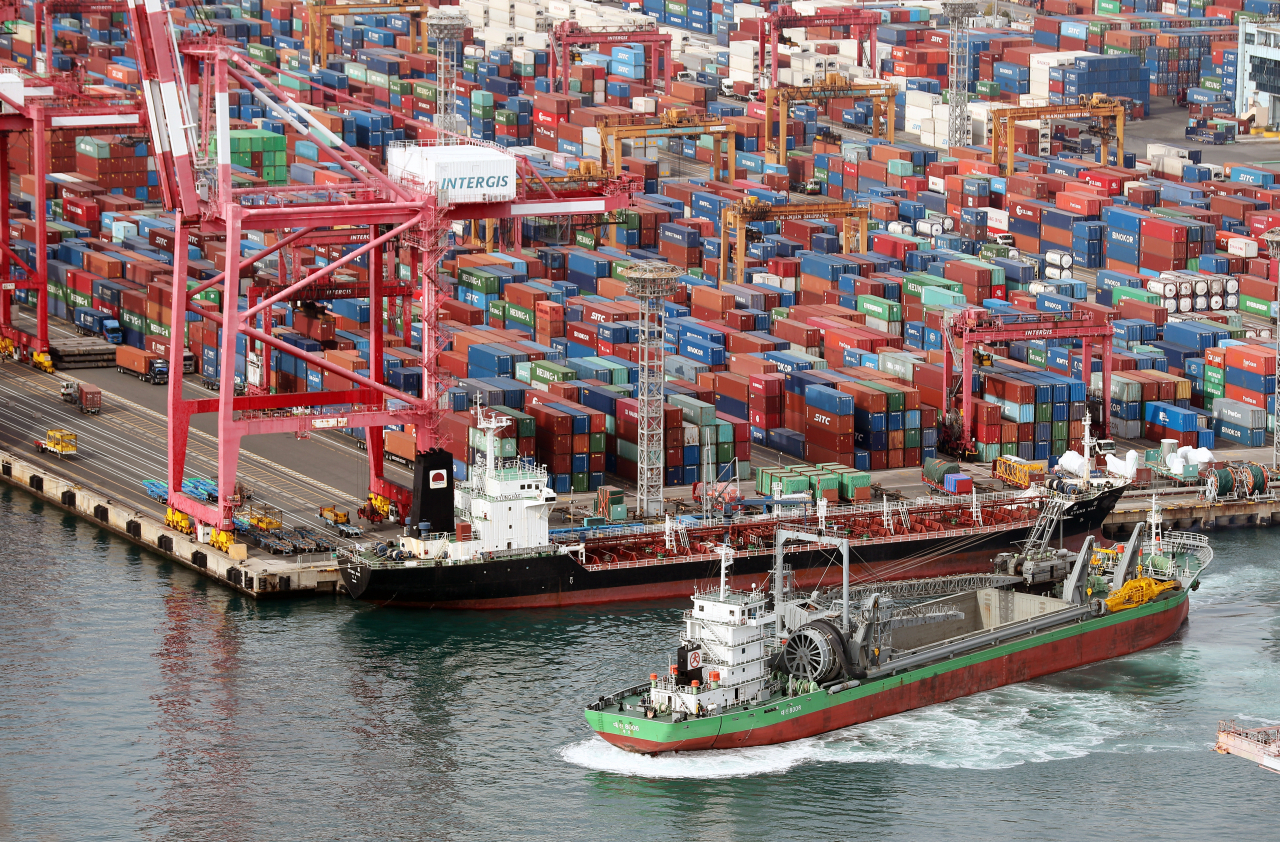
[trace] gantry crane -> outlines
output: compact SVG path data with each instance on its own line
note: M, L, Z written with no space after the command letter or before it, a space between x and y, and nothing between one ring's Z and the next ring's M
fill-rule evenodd
M390 13L400 13L411 17L409 52L426 53L428 39L424 18L432 9L426 2L416 3L376 3L364 5L346 5L318 0L309 0L304 6L307 23L304 45L310 56L313 67L324 67L334 43L328 23L330 17L341 15L384 15Z
M1012 175L1014 168L1013 135L1012 126L1019 121L1039 121L1049 119L1104 119L1100 137L1103 147L1103 162L1108 160L1109 137L1114 134L1118 151L1118 158L1122 158L1124 153L1125 106L1104 94L1081 95L1078 104L1071 104L1027 107L993 108L991 114L993 119L991 145L991 163L1001 164L1001 149L1004 149L1003 164L1005 177Z
M944 435L948 438L944 443L962 456L976 452L976 439L972 425L974 396L972 390L974 351L979 345L1038 339L1081 339L1084 364L1084 380L1087 389L1090 382L1092 353L1095 346L1100 346L1102 354L1102 421L1105 439L1109 437L1112 344L1113 328L1110 315L1101 318L1091 311L1078 310L1067 313L1031 313L1015 316L993 315L978 306L961 311L947 320L943 330L943 371L954 377L955 356L960 355L961 373L959 379L946 384ZM958 352L954 346L958 340L962 346ZM958 412L955 404L957 397L960 401Z
M786 148L789 135L788 126L790 104L807 101L824 102L833 99L871 100L874 106L872 123L873 137L881 138L880 119L885 118L888 141L893 144L895 136L896 107L895 103L896 89L891 85L868 85L856 83L838 74L829 74L824 80L809 86L784 86L770 89L765 92L766 161L773 164L786 163ZM772 136L770 116L776 102L778 134L776 141Z
M661 32L656 22L624 27L586 27L574 20L567 20L558 24L552 32L551 66L549 76L554 80L558 74L561 80L561 93L567 93L569 89L569 71L572 64L572 48L587 46L618 46L628 44L645 44L653 46L652 62L661 64L661 74L655 66L650 78L663 81L663 90L669 93L672 79L672 35L668 32Z
M866 253L869 209L842 202L815 202L807 204L774 206L755 199L730 204L723 209L721 220L721 247L719 279L722 284L728 279L728 235L731 228L735 231L734 273L735 283L742 283L745 277L745 265L747 245L747 223L753 222L804 219L843 219L841 241L842 253L854 253L854 222L858 225L856 252Z
M817 9L814 14L803 14L786 4L760 19L758 39L759 57L763 77L766 45L772 53L767 77L760 88L777 88L779 75L779 44L782 31L786 29L814 27L849 27L851 36L858 42L857 64L864 67L864 59L871 68L873 74L877 75L874 48L877 27L883 22L879 12L850 7Z
M141 95L105 86L87 86L74 73L38 73L10 66L0 87L0 105L8 106L0 117L0 183L7 191L10 179L9 142L10 135L30 132L33 207L44 209L49 192L49 148L46 142L47 130L76 129L91 131L116 129L136 135L148 126L148 115ZM8 200L0 200L0 230L6 234L0 241L0 343L21 358L46 359L49 350L47 268L50 255L46 247L35 248L30 266L14 251L9 238L10 209ZM126 13L126 4L121 0L96 3L79 3L68 0L54 0L36 5L37 41L33 46L41 65L45 64L53 42L51 27L54 15L60 12ZM11 324L10 296L19 289L36 291L35 313L36 331L34 336ZM46 243L50 219L43 211L32 215L36 243ZM139 63L139 72L148 95L154 80L145 64ZM15 267L23 273L22 279L12 276ZM148 38L148 32L140 32L139 39Z
M620 176L622 172L622 162L621 145L623 140L638 138L668 138L707 134L712 136L714 145L711 167L713 180L725 174L730 182L736 178L736 162L733 148L724 149L726 139L732 140L735 129L722 119L703 116L691 116L683 109L668 109L662 114L659 122L639 125L613 125L608 118L596 121L601 137L601 161L603 169L609 169L611 156L614 174ZM722 155L726 162L721 165Z

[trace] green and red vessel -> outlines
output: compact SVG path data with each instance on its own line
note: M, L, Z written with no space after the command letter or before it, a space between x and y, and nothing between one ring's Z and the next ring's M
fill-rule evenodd
M695 593L674 659L644 683L599 699L584 712L591 728L605 740L628 751L648 754L766 745L810 737L887 716L1144 650L1168 639L1187 620L1189 595L1213 557L1207 539L1197 534L1163 532L1153 500L1153 516L1124 544L1102 549L1090 539L1071 563L1046 566L1044 543L1016 558L1004 557L991 575L889 583L817 594L794 589L788 570L779 562L772 589L732 590L726 571L720 587ZM784 542L824 537L780 530L778 559ZM1065 571L1046 582L1045 569ZM920 596L949 591L947 595L921 601Z

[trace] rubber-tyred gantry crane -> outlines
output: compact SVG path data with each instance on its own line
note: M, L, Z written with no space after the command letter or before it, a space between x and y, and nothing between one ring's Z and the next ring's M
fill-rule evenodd
M573 20L567 20L558 24L552 32L552 40L550 78L561 77L561 93L568 92L573 48L589 46L618 46L630 43L652 45L652 60L656 63L661 63L661 74L654 73L651 78L663 80L663 90L669 93L672 79L672 35L668 32L661 32L655 22L625 27L586 27Z
M975 350L979 345L1038 339L1081 339L1084 364L1083 376L1087 389L1091 379L1092 354L1095 346L1100 346L1102 355L1102 412L1103 438L1109 438L1110 401L1113 328L1110 315L1101 319L1091 311L1075 310L1069 313L1029 313L1025 315L993 315L980 307L964 309L944 325L943 370L949 378L953 378L956 352L955 342L959 340L961 372L959 381L946 383L945 431L951 436L950 444L965 454L976 452L973 413L972 381ZM957 397L960 401L959 416L955 415Z
M720 284L725 283L728 277L728 232L733 229L735 237L734 277L736 283L744 283L747 244L746 227L749 222L807 219L842 219L841 248L842 253L866 253L869 210L849 203L824 201L802 204L774 206L753 198L745 202L731 204L722 209L721 232L722 241L719 274ZM855 232L858 238L856 248L854 244Z
M893 144L895 137L896 103L896 89L890 84L863 84L834 73L810 86L783 86L771 88L765 92L766 158L769 163L780 164L787 162L786 150L789 133L788 125L790 105L799 102L824 102L834 99L871 100L873 104L872 132L875 138L881 137L880 120L885 118L888 141ZM778 115L778 135L776 141L772 136L770 116L776 102Z
M638 138L667 138L706 134L712 136L714 145L711 164L713 180L725 174L727 182L736 179L736 162L733 148L725 149L725 139L732 141L735 128L720 118L689 115L685 109L667 109L658 122L623 126L613 125L606 119L596 121L601 137L601 159L603 168L608 169L611 161L615 176L622 174L622 140Z
M777 87L779 75L779 44L782 31L786 29L816 27L849 27L851 38L858 42L857 60L860 67L865 63L871 67L873 75L878 75L874 58L874 43L876 39L876 29L883 20L878 12L849 7L817 9L814 14L802 14L789 5L782 5L761 19L760 28L757 37L763 76L766 47L770 50L771 56L767 78L759 87L764 88Z
M1113 133L1117 142L1118 159L1122 159L1124 154L1125 108L1123 104L1103 94L1082 95L1079 102L1071 104L1025 107L993 108L990 113L992 117L991 163L1002 164L1005 177L1011 176L1014 170L1013 125L1020 121L1039 121L1047 119L1099 119L1103 121L1102 143L1104 164L1108 159L1108 137Z

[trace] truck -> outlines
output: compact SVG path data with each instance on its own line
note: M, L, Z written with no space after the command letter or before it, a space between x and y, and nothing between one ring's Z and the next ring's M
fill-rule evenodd
M61 458L78 454L77 434L64 429L48 429L45 439L34 441L35 448L38 453L54 453Z
M96 309L84 307L77 307L74 311L74 324L78 333L85 335L99 336L114 344L120 345L123 340L122 330L118 321L108 313Z
M61 395L64 402L71 403L83 414L99 414L101 406L101 391L98 387L84 383L77 383L68 381L63 383L61 387Z
M167 360L157 354L127 345L117 345L116 356L117 372L135 374L138 379L155 385L167 384L169 374Z

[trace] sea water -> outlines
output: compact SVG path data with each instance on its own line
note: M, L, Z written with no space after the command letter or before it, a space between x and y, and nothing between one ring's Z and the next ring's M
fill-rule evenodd
M29 840L723 840L1109 840L1123 838L1267 840L1275 837L1274 806L1280 778L1243 760L1211 751L1219 718L1254 725L1280 723L1280 532L1242 530L1213 536L1217 559L1191 603L1190 620L1168 643L1142 653L785 745L654 757L626 754L592 735L582 716L583 705L668 663L683 603L644 603L560 610L465 613L382 609L338 597L255 603L7 487L0 495L0 839Z

